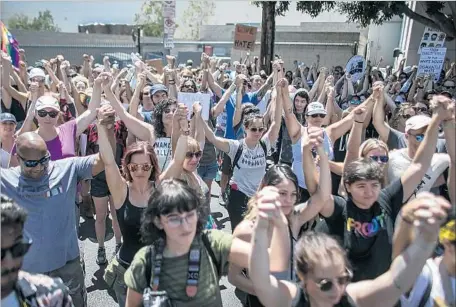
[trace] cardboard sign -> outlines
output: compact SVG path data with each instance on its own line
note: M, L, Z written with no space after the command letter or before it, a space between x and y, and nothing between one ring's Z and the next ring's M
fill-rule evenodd
M240 24L236 24L235 28L234 41L234 45L233 49L238 50L254 51L257 31L257 27L248 26Z
M425 27L422 38L420 42L420 44L418 48L418 54L421 54L423 48L440 48L444 47L445 39L446 39L446 35L445 33L438 30L433 29L429 27Z
M163 64L162 59L152 59L150 60L146 60L145 63L150 66L155 68L156 69L158 74L162 74L163 72Z
M201 102L202 110L201 114L203 119L207 121L209 119L210 99L210 94L203 93L197 92L199 93L187 93L179 92L178 95L178 102L180 103L184 103L187 107L189 111L188 118L189 120L190 118L192 113L193 107L193 103L197 101Z
M352 82L357 82L363 75L365 71L366 67L366 63L365 58L359 55L355 55L348 61L345 70L346 72L350 73Z
M445 59L446 52L446 48L431 48L425 47L427 48L422 48L421 53L420 59L419 61L417 74L418 76L423 75L432 75L434 80L434 81L438 81Z

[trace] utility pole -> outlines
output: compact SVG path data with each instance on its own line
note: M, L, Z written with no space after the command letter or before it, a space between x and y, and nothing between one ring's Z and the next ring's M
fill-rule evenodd
M139 26L137 29L137 39L138 37L137 50L138 54L141 55L141 29Z

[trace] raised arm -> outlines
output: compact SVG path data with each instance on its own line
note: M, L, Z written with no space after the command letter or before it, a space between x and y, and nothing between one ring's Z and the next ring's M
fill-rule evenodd
M115 208L118 209L123 205L127 194L127 185L125 181L122 177L119 168L116 163L115 158L115 153L116 149L115 138L113 129L114 125L112 124L109 125L110 129L104 123L103 125L99 118L97 125L98 137L99 152L103 161L105 166L106 178L107 183L112 196ZM99 113L103 113L106 110L110 110L113 118L115 114L114 111L110 106L106 105L100 109Z
M395 258L387 272L372 280L368 280L350 284L347 286L346 291L355 302L357 306L364 307L369 307L394 306L402 294L406 293L412 287L420 273L427 260L432 254L437 244L439 231L441 225L445 220L447 216L447 211L450 207L449 203L442 199L432 195L428 194L415 200L421 202L422 207L415 211L414 219L409 221L410 223L417 222L419 226L415 226L417 235L413 241L405 250L402 254Z
M225 108L227 102L230 98L232 94L235 91L236 87L235 83L233 82L231 85L225 92L217 104L211 109L213 119L214 118L215 118L223 112ZM207 69L204 73L205 75L208 74Z
M288 89L288 84L287 79L284 78L279 81L278 87L277 85L276 90L277 92L275 101L270 102L272 103L271 108L273 108L273 112L274 116L272 117L272 121L270 126L266 133L267 137L269 138L270 144L274 144L278 137L280 129L282 113L283 95L281 92L286 86Z
M100 74L94 81L92 97L87 109L81 114L76 118L76 123L77 127L76 136L80 136L89 126L96 118L97 114L97 110L101 104L101 89L105 74Z
M16 133L17 137L23 133L32 131L34 128L34 123L33 121L35 117L35 109L36 103L38 99L39 86L37 82L32 82L30 86L30 99L31 101L29 107L27 111L26 117L22 126Z
M233 127L236 127L240 122L242 118L242 98L243 96L242 91L243 93L242 88L246 87L247 86L242 84L243 80L242 78L240 77L244 75L240 75L236 76L236 84L237 88L236 97L236 101L235 108L233 116Z
M384 109L385 101L385 95L389 95L385 92L384 92L375 103L373 111L373 123L374 127L379 134L380 139L384 142L387 143L389 138L390 128L385 121L385 113Z
M215 133L210 129L208 125L202 118L203 117L198 117L197 119L203 127L206 139L211 143L218 149L226 153L228 153L230 149L229 141L227 139L215 136Z
M294 144L301 136L301 130L302 126L297 119L293 111L294 109L293 102L290 98L288 87L282 89L282 97L284 116L285 123L289 136Z
M19 101L25 110L26 108L25 107L29 96L29 92L21 92L17 91L13 86L12 88L10 76L12 71L12 63L11 59L8 55L3 52L2 53L2 80L3 78L2 86L12 98ZM10 109L12 105L5 105L6 108Z
M423 140L419 147L411 164L401 177L401 181L403 188L403 202L405 202L414 194L417 187L420 183L426 172L430 166L432 157L435 151L438 137L438 128L442 120L450 119L452 115L448 108L451 103L451 100L443 96L434 96L430 106L434 108L434 113L427 129ZM409 137L414 137L413 135L409 135Z
M344 165L347 165L359 157L359 150L362 142L364 129L363 126L367 113L365 108L353 110L354 114L354 119L351 131L348 139L346 155L344 161Z
M167 179L176 178L180 178L181 174L183 170L183 165L188 147L188 136L181 134L178 140L175 152L172 160L166 170L163 171L160 175L160 181Z
M455 112L455 107L454 102L450 109L452 109L453 118L444 120L442 123L443 128L446 142L446 146L447 152L450 158L450 165L449 176L447 184L449 192L449 196L452 204L456 209L456 137L455 133L456 124L454 116Z
M141 120L143 120L142 114L138 113L138 109L140 101L140 95L145 85L146 81L146 75L143 73L140 74L139 75L138 73L136 86L129 106L129 112L132 116ZM111 89L112 91L112 86Z

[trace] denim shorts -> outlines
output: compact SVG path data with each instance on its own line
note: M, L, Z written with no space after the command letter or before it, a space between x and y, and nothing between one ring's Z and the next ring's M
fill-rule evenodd
M200 165L197 170L199 176L204 180L214 180L216 177L218 169L218 165L215 161L211 164L202 166Z

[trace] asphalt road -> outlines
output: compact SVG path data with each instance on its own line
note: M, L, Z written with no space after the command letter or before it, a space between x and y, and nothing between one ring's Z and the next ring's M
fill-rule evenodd
M96 263L96 258L98 246L95 235L94 220L90 219L86 220L81 216L80 233L80 244L84 251L84 255L86 270L86 276L85 283L88 294L88 307L111 306L116 306L115 295L113 291L108 289L103 279L104 270L107 266L98 266ZM231 233L231 228L226 209L219 205L217 194L219 196L219 186L214 183L212 189L213 196L211 202L211 210L218 225L224 231ZM223 305L227 307L241 307L242 305L235 295L233 287L224 276L220 283ZM111 220L107 218L107 230L105 246L108 259L110 259L114 256L115 242L113 235L111 224Z

